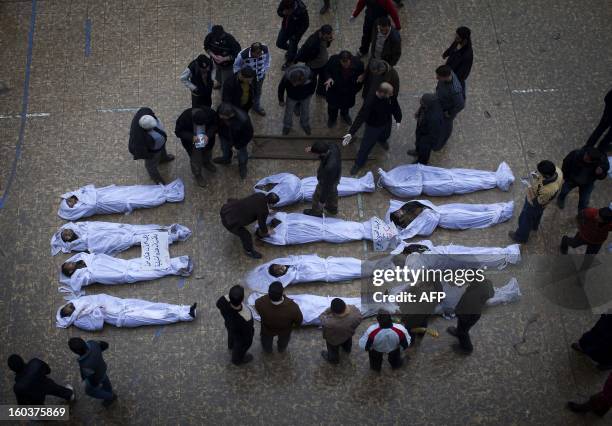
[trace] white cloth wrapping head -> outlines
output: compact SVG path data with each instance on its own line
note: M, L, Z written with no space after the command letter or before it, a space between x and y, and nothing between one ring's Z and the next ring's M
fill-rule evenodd
M448 169L419 164L401 165L387 172L382 169L378 169L379 176L378 185L384 187L396 196L406 198L418 196L422 194L433 196L448 196L454 194L463 194L497 187L503 191L508 191L514 181L514 177L508 163L502 162L498 167L497 171L493 172L471 169L464 169L456 168Z
M261 179L255 184L254 189L257 192L266 193L274 193L278 195L280 200L273 207L281 207L304 201L312 201L313 195L315 191L318 181L316 177L308 177L301 179L295 175L288 173L280 173ZM375 189L373 174L369 172L361 178L341 177L338 187L338 195L341 197L349 196L364 192L373 192ZM276 184L269 192L259 188L269 184Z
M404 240L412 238L417 235L428 236L432 234L436 227L458 230L485 228L511 219L514 205L513 201L503 203L483 204L468 204L456 203L437 206L426 200L412 200L408 201L390 200L390 206L384 219L390 223L390 215L409 202L416 202L426 207L407 227L399 230L399 239Z
M166 226L153 224L143 225L136 225L106 222L69 222L58 229L51 238L51 254L55 255L61 252L66 253L87 251L91 253L106 254L112 254L126 250L132 246L140 244L142 235L154 232L168 231L168 242L184 241L190 237L191 231L186 227L177 223ZM62 240L61 234L64 229L70 229L77 235L77 239L67 242Z
M60 328L67 328L72 325L84 330L93 331L102 329L105 322L118 327L135 327L147 325L162 325L185 321L191 321L195 319L189 315L190 306L151 302L138 299L123 299L103 294L83 296L70 300L75 309L71 316L61 317L61 310L65 305L59 308L56 314L56 326Z
M184 198L184 183L178 179L166 185L144 185L122 186L111 185L103 188L97 188L93 185L87 185L76 190L62 194L58 214L62 218L66 220L73 220L98 214L129 213L134 209L155 207L167 202L181 202ZM74 195L79 199L72 208L68 206L66 200Z

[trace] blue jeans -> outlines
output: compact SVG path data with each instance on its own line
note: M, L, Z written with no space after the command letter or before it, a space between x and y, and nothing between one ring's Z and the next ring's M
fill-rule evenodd
M253 106L255 110L257 110L261 109L261 104L262 88L265 77L264 77L260 80L256 80L254 84L254 93Z
M578 211L579 212L585 208L587 208L590 200L590 197L594 187L594 183L591 183L583 185L579 185L565 180L558 195L558 198L560 203L564 202L567 195L570 191L576 187L578 187L579 191Z
M518 220L518 224L519 226L515 233L516 240L522 243L526 243L528 240L530 232L538 229L544 209L541 205L532 205L525 197L524 205Z
M221 143L222 155L225 160L231 160L233 155L232 146L231 142L227 140L222 138ZM247 145L239 149L237 154L238 160L239 165L246 165L248 160L248 156Z
M100 382L97 387L91 386L87 380L85 380L85 393L93 398L102 399L106 401L111 401L113 398L113 392L111 383L107 375Z
M371 151L377 142L384 142L390 137L390 130L388 125L384 125L379 127L373 127L366 124L362 140L359 149L355 163L356 166L361 167L365 164Z

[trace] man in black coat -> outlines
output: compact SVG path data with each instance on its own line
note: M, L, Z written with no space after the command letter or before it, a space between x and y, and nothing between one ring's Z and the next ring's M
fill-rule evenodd
M15 383L13 387L14 392L19 405L44 405L47 394L48 395L56 396L70 402L75 400L75 394L71 385L67 384L63 386L59 385L47 376L51 373L49 365L36 357L25 363L22 357L16 354L11 354L8 359L8 365L9 369L15 372Z
M161 122L155 115L152 109L144 107L137 111L131 123L128 146L129 151L133 156L134 160L145 159L145 167L151 179L157 184L166 184L160 173L158 168L159 164L172 161L175 157L167 153L165 146L167 139L167 134Z
M313 216L322 217L322 207L330 214L335 216L338 212L338 193L337 189L341 176L341 154L338 145L334 143L330 144L323 141L316 141L311 147L307 147L305 151L319 155L320 163L317 172L317 185L312 200L312 207L303 211L304 214Z
M599 142L598 149L606 154L612 144L612 88L604 98L605 106L603 114L598 125L587 141L586 146L595 146L598 141L607 129L607 132Z
M309 27L309 18L306 6L302 0L281 0L277 9L277 13L279 17L283 18L276 42L278 48L286 51L285 58L285 63L282 68L283 70L295 62L295 58L298 48L298 44L303 35Z
M110 347L107 342L90 340L86 342L80 338L71 338L68 343L70 349L79 356L77 360L80 368L81 377L85 384L85 393L91 397L103 400L102 405L106 407L110 406L117 398L116 394L113 392L111 383L107 375L107 366L101 353Z
M587 356L597 363L600 370L605 370L612 369L612 310L608 313L602 314L596 324L588 331L583 334L579 340L571 345L573 349Z
M179 78L182 82L191 92L192 108L203 106L211 107L212 101L213 79L212 81L213 61L207 56L201 53L195 60L191 61L185 70L181 74Z
M316 82L316 94L320 96L325 96L324 84L324 73L329 56L328 49L333 39L333 30L331 26L326 24L309 36L306 41L299 50L294 62L303 62L312 70L312 77Z
M232 350L231 362L236 365L245 364L253 360L253 355L246 353L252 344L254 333L254 320L250 309L243 305L244 295L244 288L239 285L235 285L230 290L228 295L220 297L216 302L216 306L220 311L223 316L228 335L228 349Z
M227 33L221 25L214 25L204 39L204 49L212 59L216 67L214 88L219 89L227 79L231 77L233 73L233 64L236 57L241 52L241 47L237 40L231 34Z
M253 105L255 95L256 73L250 66L244 66L241 70L237 72L230 78L229 78L224 82L222 92L222 102L227 102L239 108L248 113Z
M280 200L277 194L271 193L266 194L260 193L256 193L241 199L229 199L222 207L220 211L221 221L224 227L230 232L238 236L241 240L243 248L248 256L259 260L263 256L253 248L253 243L251 234L245 227L256 221L259 227L258 232L260 237L264 237L269 235L268 228L266 223L270 208Z
M247 168L248 154L247 147L253 138L254 130L250 118L246 112L228 103L224 102L218 107L217 114L218 119L217 124L217 129L221 141L222 157L216 157L213 161L219 164L230 165L233 154L233 149L237 150L240 179L245 179L247 174Z
M199 108L188 108L178 117L175 127L175 135L180 139L183 146L190 158L191 171L195 178L198 185L202 187L206 184L202 174L202 167L211 172L215 172L217 168L211 163L212 153L215 142L215 137L217 126L217 117L215 111L208 107L203 106Z
M370 47L371 58L374 58L386 61L389 65L394 66L397 64L401 56L401 38L398 30L392 27L390 18L386 16L384 17L378 18L373 30L371 48Z
M434 94L427 93L422 96L420 100L420 107L415 115L417 122L415 133L415 150L408 150L408 155L417 157L415 163L427 165L430 157L431 150L438 150L441 143L441 135L444 124L444 116L440 102Z
M562 168L564 181L558 196L557 201L558 207L563 209L565 205L565 199L568 194L573 188L578 187L579 191L578 212L579 212L588 206L595 181L605 179L610 166L607 157L600 151L592 146L587 146L570 152L563 161Z
M446 59L446 63L453 71L459 80L463 89L463 95L465 98L466 90L466 81L471 71L473 63L473 54L471 38L471 30L464 26L463 26L456 29L455 39L449 48L443 53L442 57Z
M326 98L328 106L328 121L327 125L330 129L336 125L339 110L342 119L348 125L352 125L352 120L348 111L355 105L355 100L356 94L363 88L363 81L359 81L359 77L364 73L364 64L360 59L345 50L336 55L333 55L329 60L324 73L325 77Z

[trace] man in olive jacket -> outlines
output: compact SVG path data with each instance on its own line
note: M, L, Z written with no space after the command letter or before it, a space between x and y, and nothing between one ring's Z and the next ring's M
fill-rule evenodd
M335 364L339 364L339 348L341 347L347 354L351 352L352 346L352 338L362 319L359 309L352 305L347 306L343 300L339 298L334 298L331 302L330 308L323 312L320 316L321 323L323 328L323 337L326 341L327 351L321 351L321 356L330 363Z
M235 285L230 290L228 295L220 297L216 303L217 307L223 316L228 335L228 347L232 352L231 360L233 364L238 365L245 364L253 360L253 356L247 353L248 349L251 347L254 333L254 322L251 311L243 305L244 295L244 288L239 285Z
M338 194L337 187L341 178L341 155L339 147L335 143L330 144L323 141L316 141L311 147L307 147L305 151L319 155L320 163L317 172L317 185L312 200L312 207L303 211L304 214L313 216L322 217L322 207L330 214L335 216L338 212Z

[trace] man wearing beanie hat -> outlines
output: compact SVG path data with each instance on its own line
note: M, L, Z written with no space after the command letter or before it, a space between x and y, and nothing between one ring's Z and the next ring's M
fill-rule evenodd
M585 254L590 255L598 254L610 231L612 231L612 210L608 207L598 209L594 208L586 208L580 211L578 215L578 231L574 237L563 236L561 242L561 251L564 255L568 253L568 247L576 248L581 246L586 245L586 250Z
M330 214L335 216L338 212L338 192L337 188L341 178L341 154L338 145L334 143L330 144L323 141L317 141L311 146L306 148L306 152L308 152L319 155L320 163L317 172L317 185L312 198L312 207L303 211L304 214L313 216L322 217L322 207Z
M527 243L530 232L538 229L545 207L552 201L559 192L563 181L563 172L549 160L544 160L537 164L537 172L531 172L532 182L528 188L523 208L519 217L519 228L514 232L510 231L508 235L514 241L518 243Z
M358 308L352 305L346 305L342 299L338 298L334 298L331 302L330 308L326 310L320 315L320 319L323 330L323 337L326 342L327 350L321 351L321 356L327 361L332 364L339 364L339 348L341 347L347 354L350 353L352 346L352 339L356 329L361 322L361 314Z
M16 354L11 354L8 359L8 365L9 369L15 372L15 383L13 388L17 401L18 405L44 405L45 401L47 395L57 396L67 401L75 401L75 394L71 385L67 384L63 386L57 384L51 379L47 377L51 372L49 365L36 357L25 363L22 357Z
M303 320L303 317L299 307L293 300L283 295L283 288L282 283L275 281L269 285L268 294L257 299L255 303L255 308L261 318L261 342L264 352L268 353L272 353L273 349L273 337L278 336L277 348L279 352L284 352L288 345L291 336L292 328L300 326Z
M134 160L145 159L145 167L151 179L157 184L166 184L158 169L159 164L172 161L175 157L167 153L165 146L167 139L167 134L164 127L160 121L155 115L152 109L144 107L137 111L131 123L128 147L129 151L133 156Z
M191 92L192 108L204 106L211 107L212 103L212 97L213 83L212 76L213 64L211 58L201 53L197 58L190 63L181 74L179 78L182 82Z
M253 360L253 356L247 353L248 349L251 347L254 333L254 322L251 311L243 305L244 295L244 288L239 285L235 285L230 290L228 295L220 297L216 303L217 307L223 316L228 335L228 347L232 352L231 362L235 365L245 364Z

